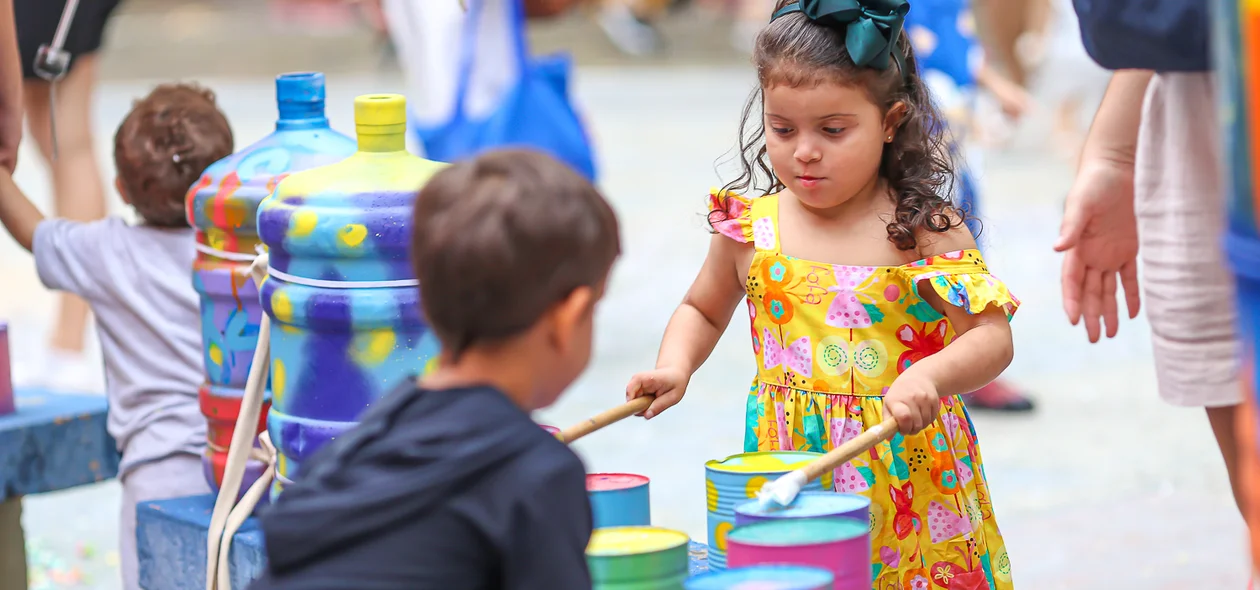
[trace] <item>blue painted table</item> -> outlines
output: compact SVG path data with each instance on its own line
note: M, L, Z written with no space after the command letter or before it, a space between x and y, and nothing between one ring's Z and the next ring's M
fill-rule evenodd
M141 503L137 506L137 527L141 587L168 590L202 590L205 585L206 540L215 500L213 494ZM251 517L234 537L230 558L232 566L232 590L244 590L250 580L260 575L264 567L263 538L255 520ZM691 575L708 571L707 546L692 541L690 555Z
M16 395L16 413L0 416L0 500L12 497L61 490L116 477L120 458L115 442L106 431L107 402L105 396L56 393L39 390L17 390Z

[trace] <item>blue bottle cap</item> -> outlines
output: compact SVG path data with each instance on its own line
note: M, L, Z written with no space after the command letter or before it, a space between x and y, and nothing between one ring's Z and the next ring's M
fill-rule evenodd
M284 73L276 77L276 98L281 122L314 119L323 120L325 101L325 76L320 72Z

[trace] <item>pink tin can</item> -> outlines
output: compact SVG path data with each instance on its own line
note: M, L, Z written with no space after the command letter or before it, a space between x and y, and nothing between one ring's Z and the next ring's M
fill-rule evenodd
M834 576L834 590L868 590L872 589L870 536L868 523L846 518L803 518L759 522L735 527L727 536L727 563L730 568L776 564L814 566L829 570Z
M7 322L0 322L0 416L11 414L16 411L14 390L12 385L11 372L11 363L8 326Z

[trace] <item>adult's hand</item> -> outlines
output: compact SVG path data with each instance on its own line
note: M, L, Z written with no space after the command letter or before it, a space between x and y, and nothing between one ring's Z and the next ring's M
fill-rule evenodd
M1072 324L1077 325L1083 316L1090 342L1098 342L1103 324L1109 339L1118 332L1117 285L1123 286L1129 318L1136 317L1140 307L1139 287L1137 274L1138 232L1134 207L1134 171L1143 99L1151 77L1151 72L1123 71L1114 74L1095 118L1085 145L1078 174L1068 196L1059 238L1053 249L1065 253L1061 280L1065 313Z
M1138 236L1134 205L1134 170L1130 163L1097 159L1083 162L1068 196L1059 238L1054 247L1056 251L1066 253L1063 262L1061 279L1064 310L1072 325L1077 325L1083 316L1090 343L1100 340L1101 324L1105 324L1107 338L1114 337L1118 330L1117 279L1123 288L1128 314L1132 320L1141 309L1137 271Z

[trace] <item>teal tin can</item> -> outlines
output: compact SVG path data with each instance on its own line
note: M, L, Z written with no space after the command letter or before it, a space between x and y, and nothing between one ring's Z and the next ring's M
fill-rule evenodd
M757 497L757 493L763 485L812 461L822 457L821 453L797 451L765 451L733 455L721 460L713 460L706 463L706 498L709 552L709 568L717 572L726 568L726 535L735 527L735 507ZM802 490L822 491L832 489L832 475L828 473L818 480L809 482Z
M587 475L586 479L588 495L591 504L595 528L631 526L651 526L650 505L649 478L640 475L617 473L596 473Z

